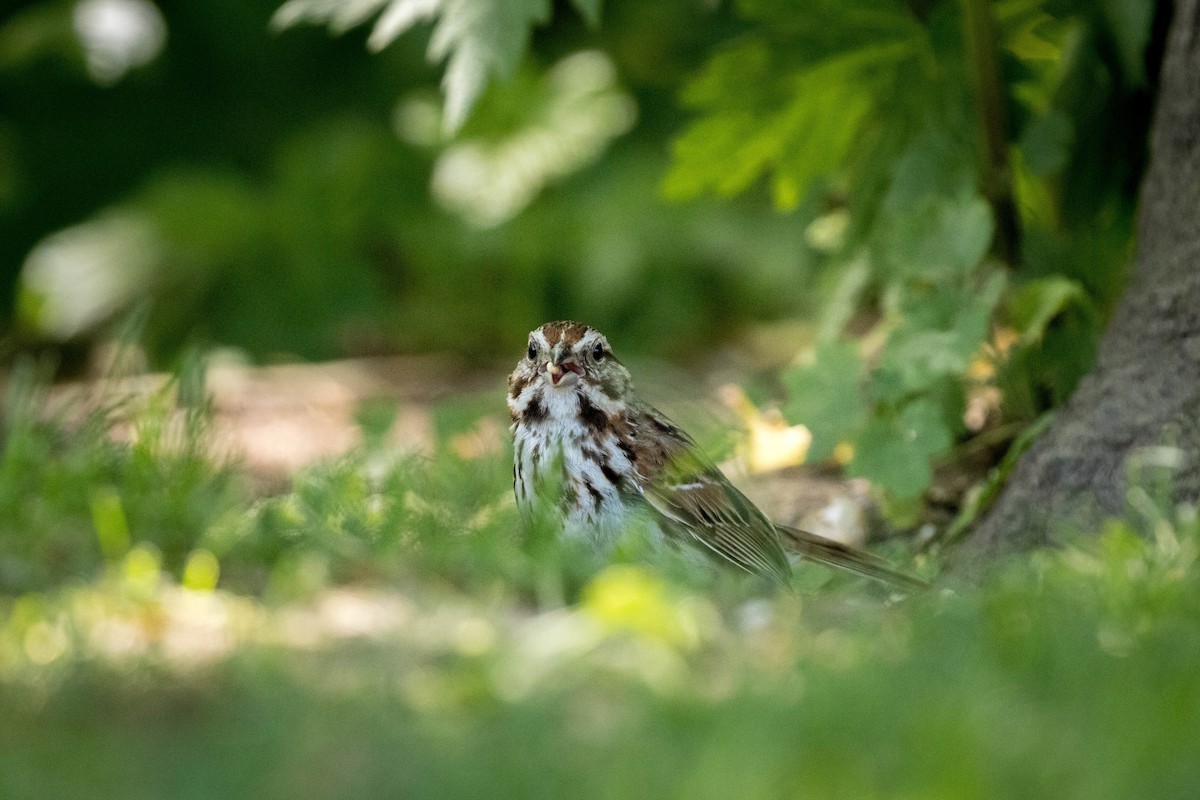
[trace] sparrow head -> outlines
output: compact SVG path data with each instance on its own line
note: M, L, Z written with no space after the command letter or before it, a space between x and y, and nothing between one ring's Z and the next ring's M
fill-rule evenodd
M630 385L629 373L614 356L606 338L597 330L582 323L571 321L556 321L544 324L530 333L525 354L514 371L513 378L541 379L550 390L561 391L581 387L597 387L612 399L620 397Z

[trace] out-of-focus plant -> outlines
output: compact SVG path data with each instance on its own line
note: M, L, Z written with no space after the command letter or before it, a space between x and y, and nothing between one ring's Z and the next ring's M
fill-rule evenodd
M1124 0L1099 6L1066 0L959 2L741 0L733 6L741 23L724 43L709 44L710 59L680 93L694 117L677 139L663 187L666 197L687 202L711 193L727 199L765 187L776 208L805 228L804 253L821 264L818 335L797 366L784 374L786 416L813 429L812 459L835 458L882 488L900 518L910 518L935 466L960 441L1002 420L1024 424L1065 399L1091 362L1098 331L1122 287L1131 233L1133 189L1142 164L1148 79L1145 63L1156 7L1154 0ZM314 17L347 28L386 5L291 0L278 15L285 22ZM377 21L372 41L379 46L419 20L412 3L390 4ZM444 81L452 129L469 103L451 63ZM497 4L491 11L514 31L526 32L538 15ZM447 52L442 16L434 29L434 55ZM525 39L503 38L506 58L515 59Z
M588 51L571 54L553 66L531 86L529 81L511 81L494 94L481 122L441 151L433 168L431 187L434 198L444 207L455 212L477 227L492 227L515 217L547 185L575 172L595 161L616 137L627 132L634 123L637 108L632 98L617 85L614 66L609 58L600 52ZM513 120L512 107L528 109L520 118Z
M198 777L225 797L327 797L331 791L423 797L465 796L524 797L545 791L590 799L652 794L712 798L802 795L933 798L1050 796L1084 799L1135 795L1151 783L1168 796L1186 797L1199 779L1196 650L1200 643L1200 532L1195 507L1162 504L1158 484L1181 453L1145 453L1142 477L1156 480L1131 489L1129 513L1095 537L1013 562L980 582L886 606L829 594L747 598L694 593L646 567L613 565L588 578L576 602L537 605L515 601L512 584L480 572L454 586L441 571L415 571L390 587L325 588L286 603L204 585L180 585L145 546L133 546L101 579L0 600L0 776L8 796L41 796L48 783L63 796L85 795L99 786L136 797L150 779L156 791L185 796ZM45 770L66 749L130 757L81 758L68 770Z
M132 304L149 309L144 344L152 363L165 367L188 345L237 347L255 359L324 358L377 352L451 350L485 360L504 354L534 325L552 316L574 315L625 329L629 348L683 354L722 340L752 319L794 315L808 304L803 280L813 259L792 221L763 214L760 202L707 202L673 207L660 199L655 185L666 165L665 138L679 116L666 95L702 57L702 47L732 25L728 15L662 3L613 8L604 30L594 30L580 14L561 14L529 40L529 17L521 17L523 58L504 81L489 80L457 134L444 132L434 73L423 64L427 40L413 30L371 57L349 35L338 41L303 24L272 32L273 0L182 0L162 9L168 36L159 55L100 88L89 75L68 13L44 1L0 24L0 90L10 97L13 119L0 125L0 288L14 293L9 345L50 344L78 352L107 334ZM439 4L434 29L472 4ZM493 20L515 5L485 4ZM351 4L369 18L383 3Z
M164 568L180 576L187 570L207 530L246 501L246 493L231 468L214 462L207 447L210 420L204 407L176 408L177 383L168 384L139 406L126 397L56 400L59 410L50 415L45 385L31 366L23 365L7 381L0 427L0 593L22 593L93 577L106 564L121 564L133 548L141 548Z
M446 62L442 85L446 100L443 118L444 131L452 134L462 126L490 79L511 77L526 51L532 28L548 21L551 8L550 0L508 0L502 3L491 0L288 0L275 14L272 24L283 29L303 21L327 23L335 32L345 31L377 16L367 45L377 52L419 22L431 22L433 27L427 55L431 62ZM571 0L574 7L592 24L597 23L600 12L600 0Z
M1103 6L1066 2L904 2L889 0L787 2L745 0L736 6L750 29L717 52L682 95L697 116L676 142L674 164L664 183L667 194L685 200L708 192L732 197L765 182L779 210L790 210L804 198L819 197L828 211L808 227L809 245L825 253L826 292L818 341L801 365L785 373L786 416L813 429L811 459L837 458L887 491L892 510L907 518L931 478L931 467L960 439L1001 418L1026 421L1066 397L1090 364L1099 327L1121 287L1131 228L1132 180L1140 168L1146 120L1130 133L1127 111L1145 100L1144 56L1155 6L1152 0L1130 0Z
M681 349L713 343L749 319L815 316L820 324L796 367L785 373L785 415L813 429L812 459L834 458L883 487L903 517L956 444L1002 420L1009 434L1063 400L1090 363L1097 333L1122 286L1148 114L1146 55L1156 7L1154 0L954 2L748 0L705 10L666 0L606 8L584 1L550 21L550 3L386 0L258 0L259 20L212 12L214 31L165 11L166 46L131 64L103 98L80 87L78 113L91 124L147 108L170 134L131 140L147 167L108 181L99 164L134 164L112 134L76 139L36 98L34 70L66 62L91 82L70 15L41 4L0 24L0 77L30 119L0 125L0 269L23 265L16 301L18 332L29 338L86 342L148 285L154 298L146 334L151 355L161 363L189 342L233 344L260 358L431 349L491 357L548 315L580 314L604 328L618 322L632 348ZM154 79L174 88L155 98L221 96L221 109L177 129L178 108L143 103ZM374 58L295 22L324 21L339 31L373 21ZM47 165L60 156L79 189L41 197ZM211 71L172 72L174 47L204 49ZM202 84L202 77L249 70L272 90ZM444 103L429 92L425 53L444 60ZM264 36L271 12L288 31L250 47L247 31ZM669 166L661 153L670 131L679 133ZM83 144L109 150L73 160ZM691 122L668 100L680 94Z

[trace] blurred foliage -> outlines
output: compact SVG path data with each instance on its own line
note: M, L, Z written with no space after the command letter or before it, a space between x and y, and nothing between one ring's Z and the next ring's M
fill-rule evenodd
M444 127L449 134L460 128L490 78L510 78L525 52L532 27L546 22L550 13L550 0L520 0L504 3L476 0L369 0L365 2L345 2L341 0L288 0L274 15L273 24L284 29L303 21L327 22L334 31L342 32L379 13L367 43L372 50L381 49L419 22L434 21L427 57L433 62L446 61L442 85L446 100ZM574 6L594 25L599 17L599 0L572 0Z
M623 346L674 355L713 345L753 320L817 319L801 362L781 375L784 416L812 427L811 459L833 458L882 487L903 517L956 444L1001 420L1022 425L1064 399L1090 364L1097 335L1123 287L1161 13L1151 0L1015 0L648 2L335 2L260 0L27 0L0 11L0 290L6 348L88 346L133 309L153 363L182 362L183 379L142 403L102 395L66 405L27 364L7 376L0 435L0 795L7 797L652 796L1057 797L1187 796L1197 784L1200 523L1194 508L1170 506L1170 472L1182 455L1160 447L1134 463L1127 515L1083 543L1011 563L975 587L948 588L890 604L865 581L800 564L793 592L769 596L755 580L652 560L635 532L603 560L537 520L523 527L510 497L510 453L458 454L449 442L501 407L464 400L436 409L437 452L402 455L386 444L396 413L379 402L361 408L362 446L301 471L278 496L257 497L237 464L214 463L194 346L233 345L259 359L447 349L490 360L544 318L577 315L620 334ZM344 37L301 26L270 34L272 15L328 20ZM354 38L370 20L373 56Z
M1194 508L1170 506L1171 451L1146 453L1133 477L1128 515L1082 543L1013 562L976 586L939 589L892 605L878 602L858 579L840 577L820 589L768 596L747 580L700 585L647 564L591 564L547 535L518 533L508 490L507 453L466 460L445 451L416 463L373 448L312 468L279 497L249 506L244 500L213 501L211 487L229 485L230 471L198 466L199 479L157 481L161 502L184 511L170 521L140 516L139 444L71 435L45 453L35 478L48 488L67 470L78 493L90 498L98 546L85 570L25 569L46 577L32 593L7 581L0 593L0 789L4 797L317 797L392 794L414 797L843 796L952 798L1186 796L1197 780L1200 614L1200 522ZM31 523L33 533L79 528L86 513L61 500ZM7 427L5 452L54 440L53 427ZM4 552L9 577L14 563L57 563L46 551ZM138 430L161 430L161 408L129 415ZM184 454L202 446L203 429L194 425L175 448ZM164 556L170 540L194 549L180 564ZM456 430L470 416L452 408L444 425ZM387 425L377 408L363 417Z
M833 456L884 490L895 519L912 520L935 467L953 457L956 445L1002 422L1012 431L1063 401L1091 364L1098 335L1124 285L1164 14L1155 0L850 0L739 0L731 4L448 0L182 0L160 8L147 0L30 1L0 16L0 266L11 349L48 343L86 345L148 294L152 298L146 345L155 364L169 363L189 346L234 346L262 359L448 349L485 361L507 355L527 330L547 318L582 317L637 349L678 357L726 340L753 322L793 318L814 323L782 347L800 355L782 377L788 420L814 429L814 459Z
M245 489L229 469L214 465L206 448L207 415L203 408L174 411L174 392L156 394L145 408L135 408L120 398L94 398L91 411L78 402L67 405L46 419L48 399L35 369L26 363L11 376L5 389L0 467L0 593L30 592L94 576L104 563L122 558L133 544L153 547L166 566L180 575L190 554L209 527L246 503Z
M586 541L559 542L552 520L522 521L511 496L511 451L464 457L453 448L454 441L476 435L481 420L496 417L490 393L480 401L448 401L434 411L439 447L434 456L401 452L387 435L398 415L381 400L365 404L360 414L361 444L337 460L318 462L296 473L285 492L256 498L249 478L236 464L213 461L222 448L215 440L209 408L185 404L194 392L175 379L144 401L98 396L84 399L48 398L37 370L26 364L9 381L0 451L0 595L35 593L152 563L154 570L186 585L189 575L219 574L222 588L284 600L302 598L335 584L391 585L429 581L462 591L485 585L532 602L559 602L576 595L583 581L609 559L639 563L651 555L641 531L632 531L611 553L597 554ZM659 566L673 576L711 583L713 575L688 569L686 560L663 556Z
M697 115L677 141L665 188L669 196L739 195L764 183L780 211L816 197L827 212L809 227L809 243L825 251L822 335L808 362L784 374L787 417L814 429L813 459L829 457L840 443L851 473L868 477L887 493L894 515L910 520L938 462L960 440L999 420L1029 422L1047 408L1062 403L1091 364L1099 331L1123 285L1130 247L1136 178L1142 168L1147 119L1147 60L1156 4L1150 0L1113 2L949 2L744 0L735 6L749 29L715 53L681 95ZM858 344L839 344L848 332Z
M233 346L257 359L320 358L397 351L455 350L477 359L509 358L512 343L545 319L575 315L622 332L628 348L682 355L722 340L751 319L789 317L810 306L802 281L812 260L793 221L768 215L755 201L672 207L659 199L657 183L668 161L662 145L680 117L668 101L672 87L699 63L704 47L731 23L727 15L662 4L613 8L604 31L593 30L599 5L585 2L535 31L526 54L530 23L548 16L550 3L528 3L519 26L501 15L518 4L445 3L421 6L437 23L399 35L398 21L416 22L418 3L357 3L341 26L382 11L394 41L375 55L365 52L354 30L339 40L307 25L272 31L273 0L170 3L154 11L167 33L160 52L101 85L86 68L88 45L76 32L82 3L45 0L0 12L0 280L8 350L51 344L71 350L105 336L124 309L149 295L152 302L145 343L154 364L168 365L188 346ZM455 93L481 90L461 70L509 78L490 82L457 135L443 133L435 73L424 61L445 48ZM156 8L144 0L87 0L117 8ZM335 4L307 4L312 14L335 14ZM513 38L490 41L487 26L504 28Z

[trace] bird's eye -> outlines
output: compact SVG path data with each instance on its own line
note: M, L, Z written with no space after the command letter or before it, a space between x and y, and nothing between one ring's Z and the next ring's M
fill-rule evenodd
M531 342L528 346L527 352L527 356L530 360L534 360L536 358L537 352L535 345Z
M596 361L602 361L605 355L605 351L602 344L597 343L593 348L591 352L592 358Z

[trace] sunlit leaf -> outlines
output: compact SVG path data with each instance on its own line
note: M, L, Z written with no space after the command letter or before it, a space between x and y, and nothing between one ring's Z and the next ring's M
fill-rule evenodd
M482 121L489 122L487 112L502 102L509 117L520 115L511 134L475 136L470 128L438 157L432 176L432 194L442 206L457 213L477 227L492 227L508 220L524 209L546 185L565 177L600 157L614 139L630 130L637 115L633 99L619 87L613 63L601 52L585 51L565 57L536 80L516 81L498 91L500 98L489 97L480 109Z
M212 591L217 585L220 574L220 567L218 559L208 550L198 549L190 553L186 561L181 578L181 584L185 587L194 591Z
M848 156L886 83L880 75L891 75L914 54L914 46L902 29L886 27L853 46L804 61L799 65L763 40L753 39L712 59L701 76L684 93L685 102L701 110L702 116L675 142L673 163L664 183L664 193L672 199L688 199L710 191L722 196L736 196L763 175L769 175L777 207L793 209L815 178L836 173Z
M164 257L165 244L160 233L145 215L121 210L107 212L93 219L51 234L31 250L22 267L18 288L18 312L28 329L48 338L65 340L86 332L108 319L135 297L152 281Z
M131 540L126 517L120 495L110 488L93 490L89 497L92 520L101 551L107 560L116 560L125 555L130 546Z
M582 591L581 609L608 631L632 633L679 646L694 645L699 624L688 615L689 608L671 597L668 586L654 574L635 566L618 564L607 568L593 579Z
M290 0L275 12L272 23L277 28L289 27L303 21L326 23L337 33L379 15L368 40L371 50L380 50L418 23L428 22L434 24L427 57L434 62L446 62L442 84L445 95L443 128L451 134L459 129L490 79L509 77L527 50L531 29L549 20L551 8L548 0ZM598 17L599 3L595 0L577 0L576 6L590 21Z

